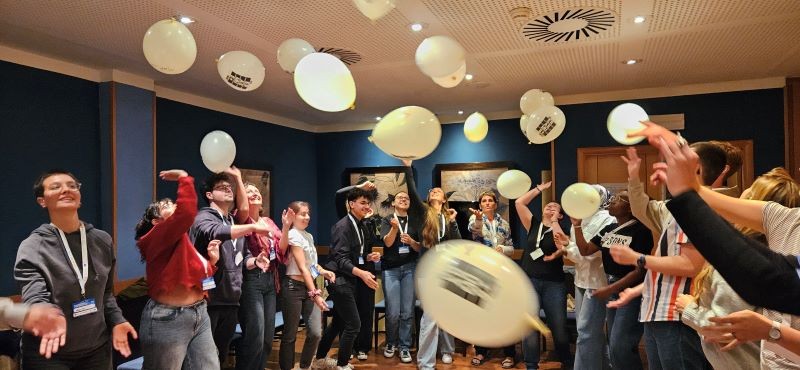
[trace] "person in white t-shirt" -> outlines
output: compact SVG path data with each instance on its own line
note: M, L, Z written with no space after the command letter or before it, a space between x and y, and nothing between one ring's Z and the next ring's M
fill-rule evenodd
M307 369L311 366L322 332L321 312L329 309L325 301L315 283L315 279L321 275L327 280L331 282L335 281L335 274L319 266L313 237L306 229L310 222L311 216L309 203L300 201L295 201L289 204L289 208L283 211L282 220L282 227L281 250L288 245L289 251L286 261L286 279L282 280L283 303L282 308L284 323L279 353L279 365L282 370L294 369L295 342L301 314L306 324L307 332L300 359L300 369Z

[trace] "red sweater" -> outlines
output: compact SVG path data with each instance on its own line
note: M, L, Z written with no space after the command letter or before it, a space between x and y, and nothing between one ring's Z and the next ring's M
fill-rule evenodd
M196 251L188 236L187 232L193 223L197 212L197 197L192 176L188 176L178 179L178 192L175 211L172 216L156 225L136 242L146 262L146 274L148 286L148 294L152 297L168 293L176 286L202 291L202 280L208 276L213 276L216 268L202 258Z

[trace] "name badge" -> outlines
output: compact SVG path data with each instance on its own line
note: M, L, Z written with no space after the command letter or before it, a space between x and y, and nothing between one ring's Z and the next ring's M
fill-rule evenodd
M360 256L359 259L359 260L358 264L360 265L364 265L365 263L365 261L363 257L364 256Z
M204 291L216 288L216 285L213 277L207 277L203 279L202 280L202 288Z
M98 311L95 301L92 297L87 299L81 300L72 304L73 313L73 317L75 318L86 315L94 313Z
M398 249L398 253L401 254L406 254L410 252L410 249L408 245L402 244Z
M315 279L321 274L319 272L315 265L311 265L310 268L310 273L312 278Z
M537 248L529 254L534 261L543 256L544 254L543 250L541 248Z
M272 261L276 259L276 253L274 249L271 249L269 253L269 260Z
M613 234L607 234L602 237L601 242L603 248L609 248L613 245L617 244L626 246L630 246L632 241L632 237L623 235Z
M243 255L241 252L237 252L236 256L234 261L236 266L239 266L243 260Z

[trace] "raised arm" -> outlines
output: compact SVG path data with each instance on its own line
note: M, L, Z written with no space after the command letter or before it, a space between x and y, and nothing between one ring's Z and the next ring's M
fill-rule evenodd
M669 217L668 212L664 206L664 202L660 201L650 200L649 196L645 193L644 186L639 177L639 172L641 161L634 147L629 147L625 156L620 157L627 164L628 180L628 189L631 211L634 217L638 219L648 228L658 234L662 233L663 220Z
M697 192L707 204L729 222L755 230L764 233L765 231L763 215L767 202L756 200L741 199L721 194L704 187L698 187Z
M575 243L582 256L588 256L593 254L599 251L599 247L591 241L587 241L581 229L581 220L571 218L571 220L573 227L576 231L574 234L575 239Z
M427 205L418 192L411 164L413 163L409 160L403 160L403 163L406 168L405 169L406 182L410 199L410 207L408 211L409 215L415 220L420 220L417 226L421 231L424 224L424 218L426 217Z
M236 190L235 198L236 202L236 223L245 223L249 215L249 202L241 174L240 170L233 165L224 171L231 179Z
M533 216L528 204L535 198L541 194L543 190L548 189L553 182L549 181L544 183L543 183L536 186L515 200L515 207L519 218L526 232L530 232L530 229Z
M166 181L178 181L178 187L176 203L176 207L172 216L154 225L148 233L141 237L137 244L145 257L160 253L164 249L176 247L178 242L187 232L194 221L197 211L197 196L194 185L194 179L182 170L169 170L160 172L160 177Z

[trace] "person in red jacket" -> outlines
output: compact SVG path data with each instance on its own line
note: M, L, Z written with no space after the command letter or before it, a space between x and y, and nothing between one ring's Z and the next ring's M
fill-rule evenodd
M144 360L143 369L175 370L183 368L220 369L206 306L207 291L215 288L214 275L218 258L220 241L216 240L208 244L208 260L198 253L189 238L187 232L193 223L197 212L197 197L193 179L186 171L177 169L159 172L162 180L178 182L178 194L176 203L167 198L150 204L136 227L136 243L146 264L149 300L142 314L140 330L140 338Z

